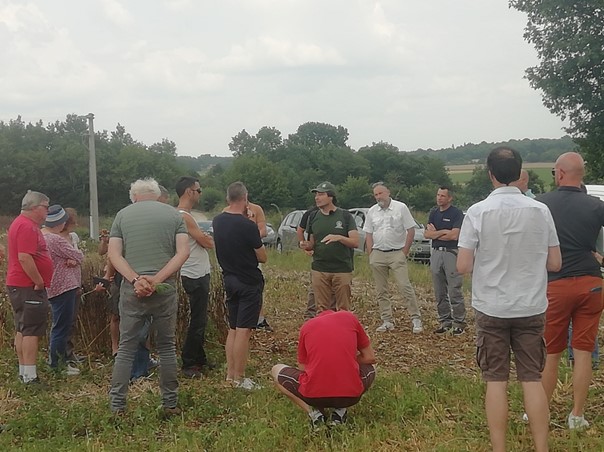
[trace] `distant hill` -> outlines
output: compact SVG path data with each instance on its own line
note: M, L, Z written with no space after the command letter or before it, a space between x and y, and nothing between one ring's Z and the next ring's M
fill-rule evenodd
M519 152L525 162L553 162L563 153L576 150L576 145L568 135L558 139L533 139L511 140L503 142L489 143L483 141L479 144L468 143L461 146L435 150L431 149L419 149L408 153L409 155L434 157L440 159L447 165L457 165L479 163L485 163L486 156L493 148L506 145L511 147Z
M177 156L176 159L178 163L184 166L188 169L196 172L200 174L204 174L216 165L220 165L225 169L232 164L234 157L222 157L205 154L197 157L185 156Z

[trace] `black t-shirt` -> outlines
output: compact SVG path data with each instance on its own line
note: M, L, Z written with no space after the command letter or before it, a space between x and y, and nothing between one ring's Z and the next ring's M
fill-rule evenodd
M235 275L242 283L253 285L263 282L262 272L259 268L255 250L263 246L257 225L242 215L229 213L221 213L214 218L212 222L214 233L214 239L217 259L224 275Z
M298 227L305 231L305 237L308 238L308 221L310 216L318 211L320 209L316 206L314 206L306 211L302 216L299 223Z
M596 248L596 242L601 229L604 225L604 202L597 198L583 193L578 187L563 186L554 191L539 196L537 200L546 204L550 210L555 224L559 240L562 257L562 267L560 272L548 272L548 280L552 281L568 277L589 275L601 277L600 266L592 253Z
M453 206L449 206L446 210L442 211L437 207L430 212L428 223L433 224L437 230L441 230L445 229L450 230L457 228L461 228L464 216L461 210ZM455 250L458 246L458 240L444 240L432 239L432 248L445 247Z

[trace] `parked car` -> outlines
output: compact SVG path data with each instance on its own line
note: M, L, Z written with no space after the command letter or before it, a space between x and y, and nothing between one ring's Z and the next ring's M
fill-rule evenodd
M266 225L267 233L266 237L263 237L262 240L263 244L267 247L272 247L276 245L277 235L271 223L267 223Z
M424 237L424 233L425 229L424 225L420 224L416 222L414 238L410 251L410 256L412 260L419 262L429 262L431 253L431 240ZM359 247L360 251L364 251L365 238L365 232L362 230L369 208L352 208L348 210L353 214L358 230L359 228L360 240Z
M281 223L277 231L276 246L278 252L284 252L299 248L298 247L298 241L296 231L305 210L296 210L287 214Z
M197 221L197 223L201 230L210 235L213 236L213 230L212 221L202 220L204 221Z

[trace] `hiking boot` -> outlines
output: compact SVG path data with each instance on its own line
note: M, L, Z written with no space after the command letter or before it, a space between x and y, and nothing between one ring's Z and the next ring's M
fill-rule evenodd
M447 333L451 330L451 326L449 325L441 325L438 329L434 330L434 333L437 334L443 334Z
M187 378L198 378L202 377L203 373L202 372L202 368L198 366L193 366L191 367L183 368L182 371L182 375Z
M581 429L588 428L589 426L589 422L585 419L583 415L582 416L578 416L574 415L571 410L571 412L568 417L568 423L569 429Z
M451 329L451 332L454 336L458 336L463 334L465 330L464 329L464 328L459 327L455 327Z
M335 426L345 424L347 420L347 411L345 411L343 415L338 414L338 412L334 410L331 414L330 419L330 425Z
M267 332L273 332L273 328L270 326L265 317L265 319L262 320L262 322L258 323L256 329L261 330L263 330Z
M376 329L376 332L380 332L380 333L394 330L395 328L394 324L392 322L384 321L383 324Z
M249 391L257 390L262 388L263 387L249 378L244 378L240 381L234 381L233 383L235 388L243 389Z
M164 407L163 406L161 415L162 419L166 420L171 418L173 417L180 416L182 413L182 409L176 406L175 407L168 408L170 407Z
M414 334L418 334L423 332L423 327L421 319L417 318L413 319L412 318L412 323L413 327L412 330Z

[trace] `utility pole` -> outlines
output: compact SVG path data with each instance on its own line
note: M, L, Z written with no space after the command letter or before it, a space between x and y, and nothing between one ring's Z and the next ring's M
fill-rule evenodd
M84 117L88 118L89 146L89 178L90 200L90 238L95 241L99 241L99 224L98 201L97 177L95 145L94 126L93 124L94 116L93 112Z

